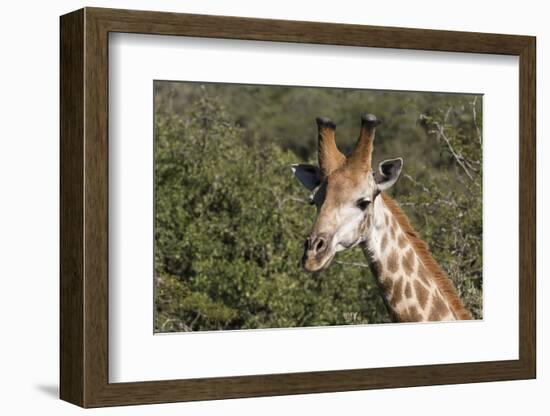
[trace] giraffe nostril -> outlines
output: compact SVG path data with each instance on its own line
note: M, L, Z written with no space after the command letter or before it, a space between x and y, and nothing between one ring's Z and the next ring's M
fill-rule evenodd
M328 246L327 239L323 236L319 236L311 237L307 238L304 244L305 251L314 254L320 253L326 250Z
M323 238L319 238L317 241L315 248L315 251L319 252L323 250L325 246L325 240Z

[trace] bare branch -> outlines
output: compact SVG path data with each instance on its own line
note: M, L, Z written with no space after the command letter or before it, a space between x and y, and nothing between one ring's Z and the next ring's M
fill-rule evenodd
M165 331L168 324L176 320L169 318L167 318L161 325L161 331Z
M445 135L444 129L438 122L434 122L440 137L445 141L451 153L456 161L462 168L468 177L469 179L473 181L473 177L470 172L466 166L464 162L465 158L457 153L453 147L451 143L449 138Z
M403 206L424 206L441 205L445 205L453 207L457 206L456 202L450 201L444 198L439 195L434 196L432 191L421 184L408 174L403 174L403 177L407 179L413 183L417 187L432 197L433 202L418 203L414 202L401 202L400 205Z
M482 144L482 138L481 131L477 122L477 113L476 108L477 96L475 96L473 101L471 105L472 106L472 110L473 122L476 130L479 143Z
M193 327L201 316L201 312L199 311L197 311L196 315L190 324L189 327L191 331Z
M403 178L404 177L409 180L416 186L420 188L426 193L430 195L432 194L430 190L423 185L421 184L408 174L403 174Z
M267 190L272 194L274 198L277 203L278 209L281 210L286 202L293 201L293 202L297 202L305 204L309 204L309 201L305 199L290 195L287 195L282 198L280 198L278 194L272 189L270 187L266 187Z
M355 267L366 268L370 268L370 266L368 264L356 262L348 262L336 260L335 263L343 265L351 266Z

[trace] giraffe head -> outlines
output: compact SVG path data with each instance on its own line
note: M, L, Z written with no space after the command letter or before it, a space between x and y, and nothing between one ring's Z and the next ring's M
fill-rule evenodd
M317 214L311 232L305 243L302 265L307 271L316 272L328 267L337 252L350 248L366 240L369 229L374 221L374 201L380 193L393 185L400 175L403 163L403 158L387 160L380 163L377 171L373 172L371 164L375 130L380 121L372 114L363 114L361 118L361 128L359 138L351 155L347 158L338 150L335 140L335 124L327 118L317 118L318 134L318 166L301 164L292 166L294 174L303 185L312 192L312 203L317 207Z

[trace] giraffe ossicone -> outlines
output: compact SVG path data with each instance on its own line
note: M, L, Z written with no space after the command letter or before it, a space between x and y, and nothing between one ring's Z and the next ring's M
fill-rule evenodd
M337 252L361 245L374 275L384 301L393 320L397 322L411 322L473 319L470 312L465 308L452 282L430 254L427 244L421 240L396 202L384 192L397 182L403 167L403 158L398 158L382 161L374 172L372 168L372 157L376 127L381 123L374 114L366 113L361 116L360 134L353 152L347 157L338 150L335 139L336 124L326 117L316 119L318 130L318 166L301 164L293 166L294 176L312 192L312 202L316 205L317 213L311 232L306 241L302 262L304 269L310 272L319 272L329 267Z

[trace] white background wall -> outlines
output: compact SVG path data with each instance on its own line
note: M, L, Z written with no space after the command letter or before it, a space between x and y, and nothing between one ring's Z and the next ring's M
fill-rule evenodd
M87 414L176 414L180 415L235 414L241 415L320 414L357 414L406 412L411 415L518 414L542 415L550 412L550 365L544 351L548 338L548 327L543 331L548 313L543 303L550 298L549 287L544 281L543 236L549 234L548 223L543 221L542 212L549 209L548 194L542 194L544 178L548 173L543 164L550 156L550 146L544 142L543 120L545 113L544 103L550 100L546 61L550 55L550 28L544 1L486 2L463 0L450 2L391 0L373 2L352 0L301 2L295 0L261 1L230 0L223 2L212 0L175 1L161 0L91 1L87 2L63 0L33 2L3 2L0 14L1 45L0 78L0 192L0 319L2 332L0 346L0 410L2 414L78 414L83 410L58 400L58 167L59 15L84 6L96 6L303 20L536 35L538 44L538 219L538 380L509 382L265 398L92 410Z

